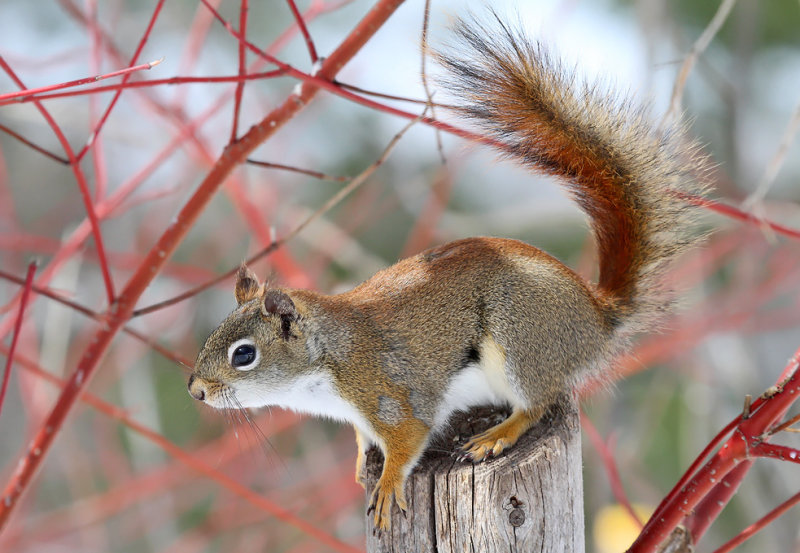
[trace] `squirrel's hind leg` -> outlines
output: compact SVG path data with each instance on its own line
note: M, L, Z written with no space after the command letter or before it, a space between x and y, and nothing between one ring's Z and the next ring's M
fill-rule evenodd
M515 444L518 439L534 424L543 416L546 408L539 407L532 409L524 410L515 408L507 419L483 432L472 437L462 448L468 457L476 462L480 462L490 455L496 456L509 447Z

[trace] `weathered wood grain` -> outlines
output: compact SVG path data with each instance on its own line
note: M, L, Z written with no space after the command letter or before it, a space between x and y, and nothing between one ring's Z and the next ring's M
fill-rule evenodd
M392 513L392 529L380 536L372 535L372 517L366 517L368 553L457 553L533 552L584 553L584 521L579 419L574 401L566 399L556 406L512 448L499 457L479 464L458 460L459 448L468 438L502 420L508 412L484 408L458 415L452 422L451 431L438 438L409 478L406 489L409 509L405 515L394 505ZM367 497L369 497L382 468L382 457L378 449L371 449L367 457Z

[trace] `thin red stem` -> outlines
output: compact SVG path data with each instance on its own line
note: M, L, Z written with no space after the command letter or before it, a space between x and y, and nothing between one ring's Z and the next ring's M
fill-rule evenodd
M92 151L92 158L94 173L94 198L96 202L105 197L107 186L107 174L102 137L98 135L95 140L95 146ZM86 2L89 13L90 31L92 42L90 61L92 72L98 73L102 70L101 34L98 22L97 5L97 0L87 0ZM90 95L89 100L89 128L95 128L97 121L98 104L101 98L97 95Z
M318 60L318 55L313 41L308 30L305 22L301 14L296 5L295 0L286 0L292 12L298 26L304 38L312 64L316 64Z
M683 519L688 517L688 524L698 533L692 537L697 540L714 519L732 494L726 488L735 490L745 475L753 458L760 455L785 456L790 460L793 449L764 443L766 432L784 415L791 405L800 395L800 384L797 379L800 368L800 349L798 349L782 372L774 391L762 396L752 403L747 417L738 416L711 443L716 443L733 428L734 434L701 469L694 471L696 465L703 460L711 447L707 448L657 509L637 539L628 551L632 553L654 552L658 546ZM741 469L736 466L743 462Z
M22 102L88 95L117 90L144 88L162 85L175 85L193 83L200 83L204 84L241 82L245 81L272 78L285 75L285 71L280 69L270 71L240 75L225 76L181 77L176 77L128 82L123 84L116 84L58 93L46 94L23 98ZM0 102L0 106L14 102Z
M691 513L682 524L692 537L693 543L697 543L716 519L738 490L745 477L753 465L753 459L747 459L740 462L727 474L720 481L711 477L711 483L717 482L702 499Z
M23 101L30 101L29 97L42 93L94 83L99 81L132 73L144 70L148 70L162 62L162 59L104 74L79 79L58 84L49 85L36 88L17 91L4 94L0 94L0 105L16 103ZM91 89L92 93L95 90Z
M791 462L796 464L800 464L800 450L790 447L778 444L764 442L757 445L751 449L751 454L755 456L776 459Z
M171 361L186 368L190 368L193 363L189 360L178 355L170 349L161 346L152 339L137 331L129 327L125 326L121 330L151 348L155 351ZM49 289L32 284L29 289L37 294L62 304L83 315L98 321L102 320L102 316L88 308L75 302L61 296ZM26 281L21 279L10 273L0 270L0 277L15 283L27 286Z
M37 266L37 262L31 262L28 266L24 285L11 343L8 354L1 387L0 388L0 412L1 412L10 378L16 347L21 331L24 313L32 287L34 274Z
M685 472L679 481L672 489L662 500L644 527L642 533L647 532L654 526L658 524L665 509L674 505L675 499L678 495L684 491L688 482L692 479L709 456L737 426L741 422L741 417L738 417L727 424L709 443Z
M35 105L55 134L66 154L79 187L95 241L109 305L113 303L115 295L99 224L98 218L85 175L72 148L61 129L53 118L40 102L36 101ZM25 88L24 84L9 65L0 56L0 65L19 87Z
M42 147L39 146L28 140L18 133L4 125L0 124L0 131L5 132L23 144L56 161L65 165L69 165L69 160L51 152Z
M101 117L96 125L93 129L88 141L78 153L76 157L79 162L82 159L91 147L94 140L101 130L120 97L122 90L118 90L115 94ZM133 66L136 62L149 37L162 8L165 0L158 0L148 24L142 37L139 42L135 51L128 65ZM126 83L133 73L128 73L123 76L122 82Z
M767 227L776 233L796 239L800 239L800 230L776 223L769 220L724 203L710 199L691 195L681 194L681 197L688 202L716 212L731 218L758 225Z
M612 454L600 434L594 426L589 418L581 411L580 416L581 425L592 443L595 449L600 455L608 476L612 492L617 501L628 513L633 521L641 528L645 525L633 508L624 490L618 470Z
M639 536L627 552L632 553L654 552L661 543L684 518L690 515L695 508L716 484L718 480L723 478L745 457L744 448L736 446L732 447L728 441L718 453L695 475L687 483L672 500L661 509L660 514L652 516Z
M735 537L714 551L713 553L728 553L743 543L758 532L764 528L791 508L800 502L800 492L798 492L766 515L745 529Z
M321 71L312 75L301 71L279 60L248 41L205 0L201 0L232 36L246 45L248 49L260 57L276 65L285 71L286 75L294 77L303 81L305 85L321 88L340 96L370 108L412 120L418 120L432 126L446 131L461 137L478 142L490 144L503 148L503 145L488 137L461 129L447 123L401 110L388 105L382 104L350 92L335 84L333 80L326 78Z
M230 141L231 143L235 142L238 136L238 129L241 105L245 81L241 79L236 86L234 97L234 103L233 122ZM240 0L240 20L239 31L242 36L246 36L247 20L249 9L248 0ZM246 55L247 51L244 43L240 40L238 48L238 74L241 78L246 72Z

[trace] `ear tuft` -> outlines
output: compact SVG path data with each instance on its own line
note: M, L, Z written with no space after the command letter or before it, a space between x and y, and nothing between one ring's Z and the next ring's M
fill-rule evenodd
M247 267L243 262L238 271L235 289L235 296L238 306L257 297L260 291L260 287L258 279L254 272Z
M295 305L289 296L281 290L271 289L264 292L262 310L265 315L278 315L284 318L295 319L297 315Z

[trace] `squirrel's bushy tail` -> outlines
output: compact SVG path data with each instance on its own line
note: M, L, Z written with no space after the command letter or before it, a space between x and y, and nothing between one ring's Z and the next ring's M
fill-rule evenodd
M597 245L599 261L598 291L614 323L636 331L649 327L657 313L669 305L669 295L662 292L660 277L666 264L697 240L692 228L697 209L687 204L679 195L703 193L698 178L706 166L695 145L685 142L682 127L659 131L649 120L647 111L589 84L582 84L543 48L501 22L489 26L460 20L454 29L460 44L449 53L438 53L439 60L450 73L443 84L460 99L460 108L501 144L505 153L537 171L559 176L571 195L589 216Z

